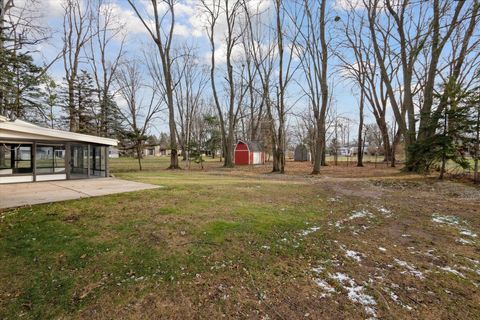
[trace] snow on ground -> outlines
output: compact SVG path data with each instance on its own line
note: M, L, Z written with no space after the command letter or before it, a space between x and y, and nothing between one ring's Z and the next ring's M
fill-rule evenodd
M397 294L391 289L389 288L384 288L383 290L387 293L394 302L404 308L410 311L410 310L414 309L412 307L408 305L401 301Z
M388 250L386 248L382 247L378 247L379 250L383 252L386 252Z
M376 311L375 307L377 303L373 297L365 293L364 286L359 285L351 278L348 275L338 272L333 275L330 275L331 278L339 282L342 286L347 292L347 297L353 302L361 304L367 314L373 317L376 317Z
M303 230L298 234L303 237L315 232L321 229L319 228L321 227L314 226L305 230Z
M468 229L463 228L462 230L461 228L460 234L466 236L474 238L478 237L477 236L477 234Z
M415 268L414 266L404 261L403 261L396 258L394 260L398 265L403 267L407 269L407 271L400 272L403 273L401 274L408 273L422 280L426 278L425 277L423 273Z
M361 209L363 210L353 211L352 211L349 218L347 219L351 220L359 218L368 217L372 217L374 216L372 213L365 209Z
M317 286L319 286L324 292L319 296L322 298L330 296L331 294L335 292L335 289L324 280L319 278L314 278L313 280Z
M472 240L470 240L462 238L457 238L456 241L457 242L461 244L470 245L470 244L474 244L474 241Z
M356 251L347 249L344 245L340 245L340 248L345 252L345 256L354 260L358 262L361 262L362 259L365 255L361 253L357 252Z
M435 223L446 224L451 226L455 226L460 224L460 221L458 217L445 215L441 215L434 213L432 216L432 221L437 222Z
M457 229L460 235L465 237L476 238L478 235L467 227L468 225L467 221L461 220L457 217L450 215L442 215L435 213L432 216L432 221L440 224L444 224ZM471 239L459 238L455 241L462 244L471 244L475 242Z
M327 275L328 279L335 281L340 284L343 289L347 292L347 296L350 301L361 304L367 314L373 318L376 318L376 308L377 302L373 297L365 292L364 286L360 285L352 278L348 275L337 271L336 273ZM327 297L336 292L335 288L329 284L326 280L321 278L321 274L325 271L321 265L320 267L315 267L311 269L315 275L313 279L314 283L322 290L321 298Z
M444 267L438 267L442 270L449 272L458 276L462 278L465 278L465 276L460 272L448 266Z
M349 217L344 219L339 220L335 222L335 227L338 229L342 228L344 223L350 220L352 220L360 218L370 218L375 216L372 213L365 209L360 209L362 210L353 211L351 212ZM369 228L365 226L361 226L365 229ZM354 229L353 233L356 234L356 232Z
M383 206L380 206L376 207L376 208L378 212L386 217L390 217L392 216L392 212L391 210L386 208Z
M358 262L360 262L362 259L362 255L359 253L355 251L351 250L346 250L346 254L345 255L350 258Z

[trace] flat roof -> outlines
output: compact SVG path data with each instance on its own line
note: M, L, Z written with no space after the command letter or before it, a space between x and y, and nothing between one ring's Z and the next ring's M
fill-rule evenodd
M119 142L115 139L113 139L91 135L77 133L54 129L46 128L24 121L18 119L14 120L10 120L6 117L0 116L0 141L5 140L13 140L33 141L33 140L81 142L92 143L111 146L117 146Z

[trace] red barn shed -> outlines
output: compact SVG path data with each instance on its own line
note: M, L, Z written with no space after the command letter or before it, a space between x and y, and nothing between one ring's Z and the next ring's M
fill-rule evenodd
M235 148L234 156L234 160L236 165L262 164L266 163L265 162L265 153L261 144L257 142L250 142L238 141Z

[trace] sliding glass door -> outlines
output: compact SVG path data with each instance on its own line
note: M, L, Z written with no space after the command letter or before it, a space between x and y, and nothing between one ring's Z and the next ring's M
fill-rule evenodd
M106 147L100 146L92 146L91 149L92 155L90 169L91 167L91 175L94 176L102 176L102 177L106 176Z
M80 178L88 176L88 145L71 145L70 172L73 178Z
M107 160L106 147L102 146L90 145L71 145L70 173L72 178L79 178L91 176L92 177L106 177L106 162Z

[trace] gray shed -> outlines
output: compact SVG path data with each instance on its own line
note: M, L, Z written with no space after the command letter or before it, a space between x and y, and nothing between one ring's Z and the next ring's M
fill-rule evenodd
M300 144L295 148L294 157L294 161L309 161L311 160L311 156L309 151L305 144Z

